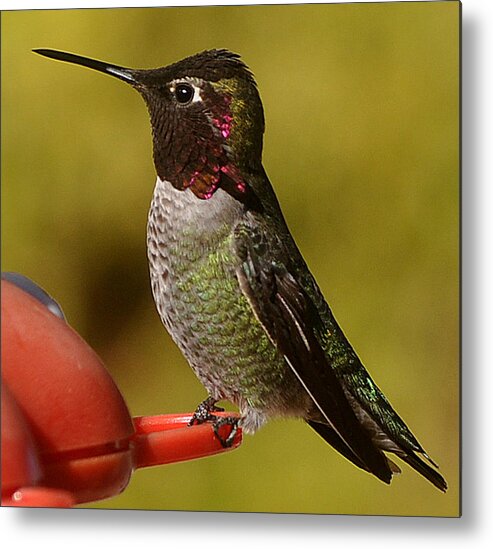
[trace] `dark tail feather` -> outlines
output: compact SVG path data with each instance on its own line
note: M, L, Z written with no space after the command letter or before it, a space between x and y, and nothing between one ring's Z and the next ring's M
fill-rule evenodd
M355 454L337 433L337 432L328 425L309 420L307 423L325 440L345 457L358 467L368 472L372 473L385 483L390 484L392 473L388 465L382 467L377 470L374 469L370 471L369 467L363 463L361 459Z
M371 471L351 449L346 444L330 426L313 421L306 421L321 437L355 465L364 470L372 473L385 483L390 484L392 473L400 472L398 468L393 464L393 468L376 471ZM423 476L441 491L446 492L447 488L447 484L444 478L434 469L422 460L414 452L410 451L406 453L400 452L395 454Z
M438 472L423 461L413 452L405 453L396 453L398 457L410 465L414 469L422 475L436 487L443 492L446 492L448 486L445 480Z

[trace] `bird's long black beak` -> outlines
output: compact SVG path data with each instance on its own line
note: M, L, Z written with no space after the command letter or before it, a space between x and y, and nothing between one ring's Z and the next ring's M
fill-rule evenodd
M34 49L33 52L51 58L58 60L76 64L90 68L118 78L130 84L136 84L138 83L134 75L134 70L114 65L100 61L61 51L48 49Z

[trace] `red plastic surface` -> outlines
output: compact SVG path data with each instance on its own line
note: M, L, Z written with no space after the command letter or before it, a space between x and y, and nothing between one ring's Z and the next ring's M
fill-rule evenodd
M11 497L2 498L2 506L19 507L41 507L62 508L73 507L76 502L73 495L69 492L65 490L59 490L50 488L36 487L25 487L14 492Z
M2 434L1 457L2 493L10 493L20 486L35 484L39 481L42 475L42 471L39 459L38 450L28 424L14 399L6 386L3 382L1 392L1 430Z
M189 427L189 423L192 418L192 414L176 414L172 415L151 416L134 418L136 433L134 439L135 445L135 467L138 468L167 463L171 463L204 457L235 449L242 443L241 429L237 432L230 447L223 448L210 423L206 423ZM220 428L219 433L225 439L231 432L231 426L225 425ZM217 416L230 417L239 417L238 414L224 413L216 413Z
M114 382L97 355L74 330L35 299L14 285L2 280L2 377L28 420L40 450L44 454L48 454L100 445L126 439L133 433L133 425L125 403Z

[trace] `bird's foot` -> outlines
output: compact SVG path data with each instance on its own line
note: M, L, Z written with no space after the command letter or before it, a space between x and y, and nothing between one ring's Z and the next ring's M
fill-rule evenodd
M216 438L219 440L223 448L230 448L232 445L238 431L239 425L239 417L221 417L214 420L213 427ZM231 430L228 436L224 437L218 430L225 425L231 426Z
M215 406L216 401L213 397L209 397L201 403L197 408L194 413L189 423L189 426L196 425L209 421L216 421L220 419L215 414L214 416L213 412L222 412L225 410L223 408Z
M211 422L213 425L214 434L224 448L227 448L231 447L238 431L239 425L238 427L239 418L235 417L219 417L212 412L223 412L224 408L216 406L216 400L210 396L200 404L195 411L189 423L189 426L198 425L207 422ZM229 434L225 437L220 433L220 429L226 425L232 426Z

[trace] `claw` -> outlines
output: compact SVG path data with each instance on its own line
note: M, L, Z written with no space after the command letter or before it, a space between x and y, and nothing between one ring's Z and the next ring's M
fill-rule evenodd
M219 407L215 406L216 401L211 397L209 397L201 403L197 408L194 413L189 423L189 427L190 426L203 423L209 421L216 421L218 418L211 412L223 412L224 408Z
M235 417L222 417L216 419L213 425L214 432L223 447L227 448L231 447L238 431L239 418ZM225 438L220 434L219 429L225 425L230 425L232 426L230 434Z
M216 401L213 397L208 397L196 409L189 423L189 426L198 425L208 421L213 423L214 434L224 448L228 448L231 447L238 431L238 425L239 419L235 417L218 417L212 412L223 412L224 408L216 406ZM230 425L232 426L230 434L226 437L223 437L219 431L224 425Z

